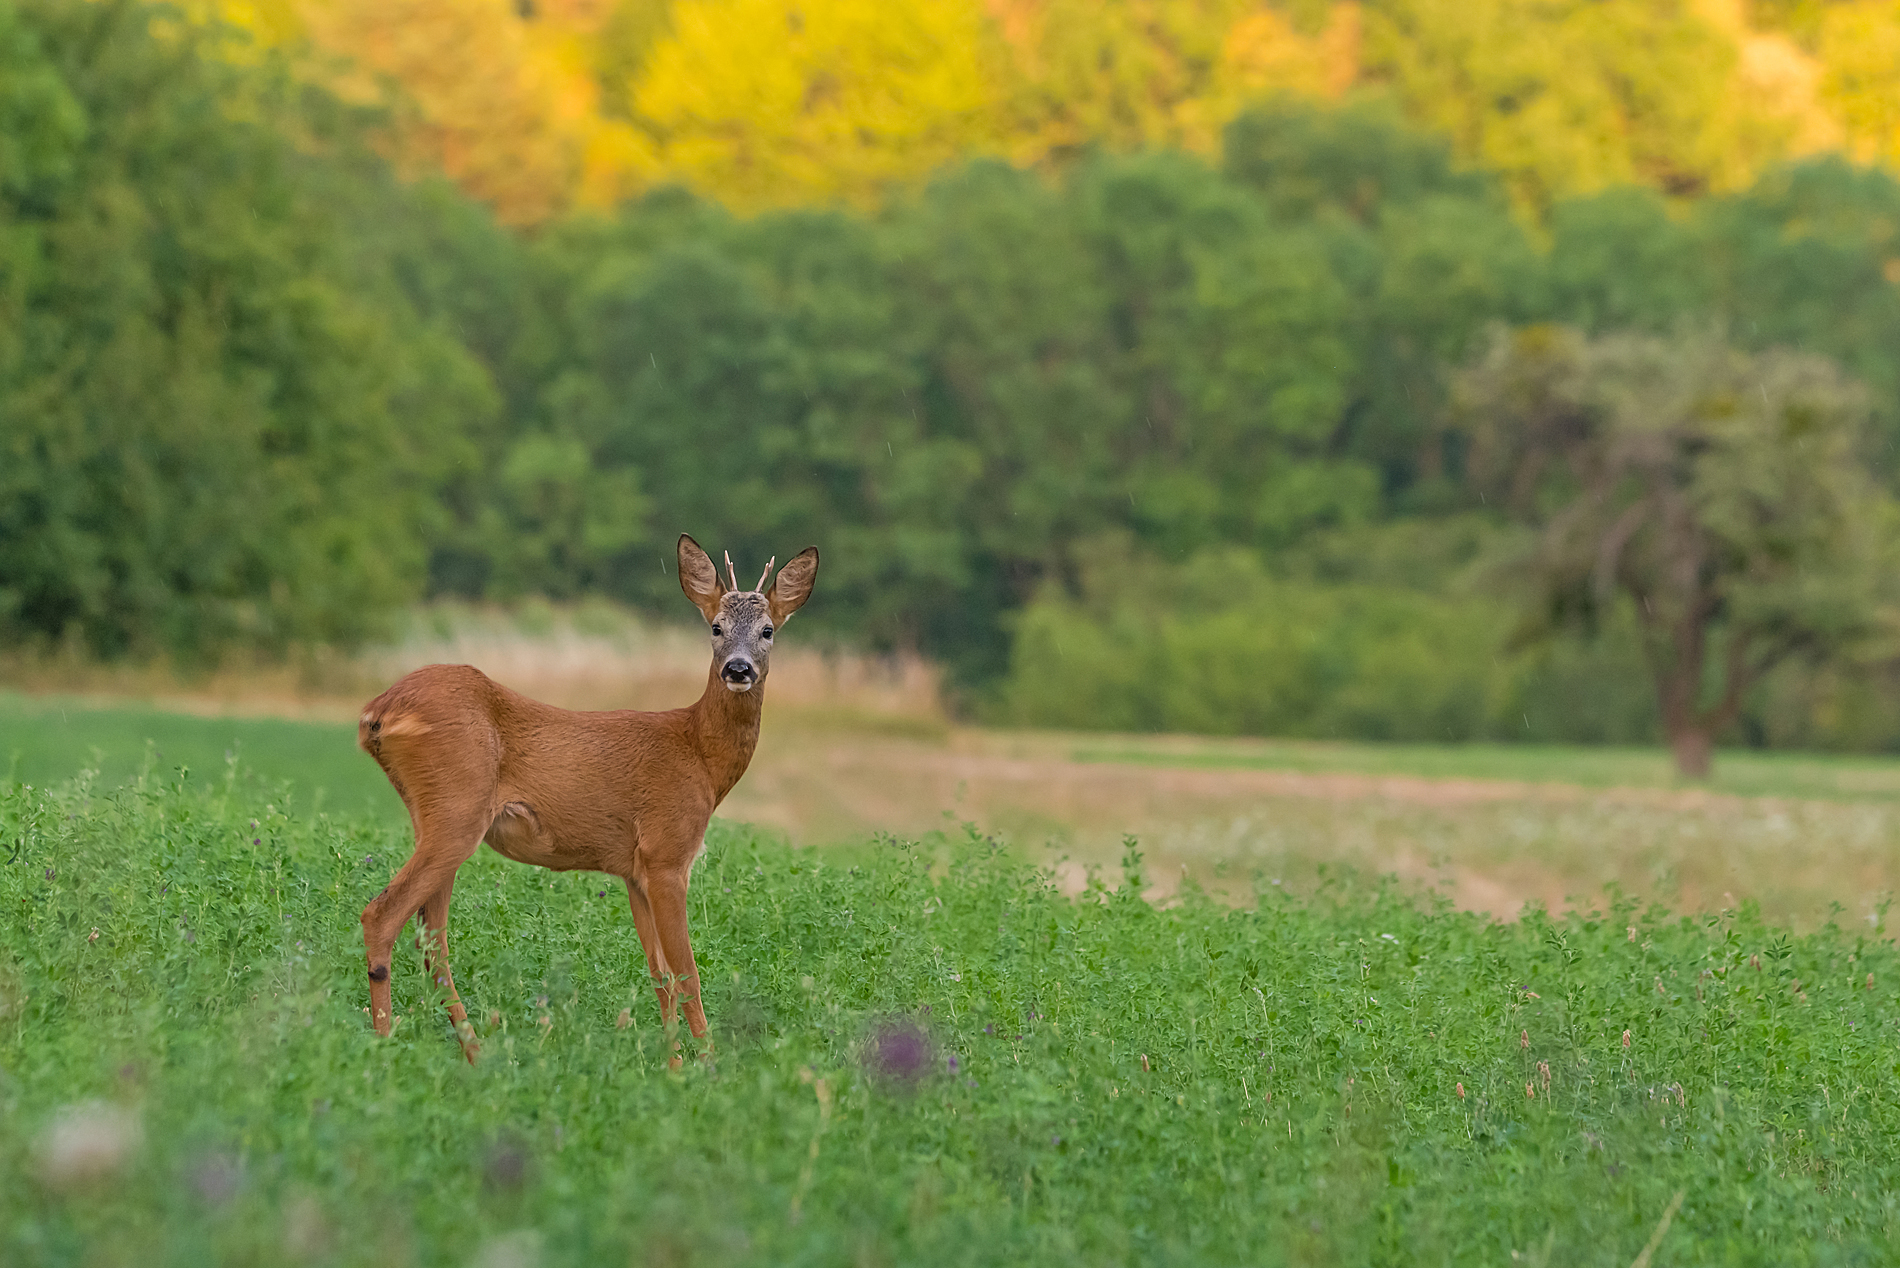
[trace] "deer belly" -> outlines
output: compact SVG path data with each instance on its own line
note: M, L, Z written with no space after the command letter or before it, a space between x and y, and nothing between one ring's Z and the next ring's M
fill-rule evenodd
M484 840L497 852L514 861L561 870L575 867L574 861L562 857L552 836L542 824L531 806L521 802L509 802L504 805L485 835Z

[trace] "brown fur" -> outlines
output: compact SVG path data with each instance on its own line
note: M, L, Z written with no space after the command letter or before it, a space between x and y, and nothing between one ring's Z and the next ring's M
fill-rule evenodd
M721 679L721 656L716 654L702 698L689 707L660 712L578 712L550 706L513 692L469 665L432 665L410 673L366 706L359 723L359 745L379 763L411 813L416 852L362 914L374 1027L386 1035L391 1024L388 955L410 913L420 913L430 975L446 990L450 1015L470 1061L479 1050L447 964L446 915L456 872L484 840L505 857L559 871L585 869L624 879L630 906L668 1028L678 1003L696 1040L705 1038L706 1026L686 921L686 887L711 814L747 769L758 738L768 648L758 655L759 678L750 690L734 692ZM815 548L789 563L766 595L730 593L695 542L683 536L679 545L682 586L711 623L730 613L760 609L761 617L781 624L803 603L816 573Z

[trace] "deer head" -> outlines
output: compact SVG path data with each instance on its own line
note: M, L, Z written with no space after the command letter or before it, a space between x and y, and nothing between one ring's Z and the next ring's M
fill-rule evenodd
M819 562L817 547L808 547L772 576L773 563L769 563L754 590L739 591L729 554L724 579L706 552L688 535L682 534L678 543L679 578L684 592L700 611L710 625L714 662L720 679L730 692L745 692L762 683L768 673L770 652L776 630L804 604L811 592Z

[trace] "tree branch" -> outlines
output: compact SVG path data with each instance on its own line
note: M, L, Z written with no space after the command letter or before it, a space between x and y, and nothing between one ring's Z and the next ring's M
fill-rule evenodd
M1718 731L1732 721L1739 709L1742 697L1747 689L1757 679L1748 662L1747 652L1752 635L1743 628L1731 631L1726 650L1723 694L1715 706L1703 715L1703 721L1711 733Z
M1726 677L1723 696L1716 706L1705 716L1711 730L1718 730L1731 722L1738 713L1742 699L1748 689L1761 680L1779 663L1802 648L1810 641L1806 635L1791 635L1772 646L1751 664L1746 659L1746 649L1753 636L1739 629L1732 634L1728 646Z
M1601 541L1593 574L1593 587L1599 604L1607 606L1615 583L1617 566L1630 540L1641 527L1650 509L1651 497L1645 496L1625 509L1612 524Z

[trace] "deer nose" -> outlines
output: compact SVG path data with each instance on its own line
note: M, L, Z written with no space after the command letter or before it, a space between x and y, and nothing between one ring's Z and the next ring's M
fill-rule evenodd
M757 676L756 668L749 660L742 657L734 657L726 662L722 669L722 676L726 681L734 683L750 683L756 680Z

